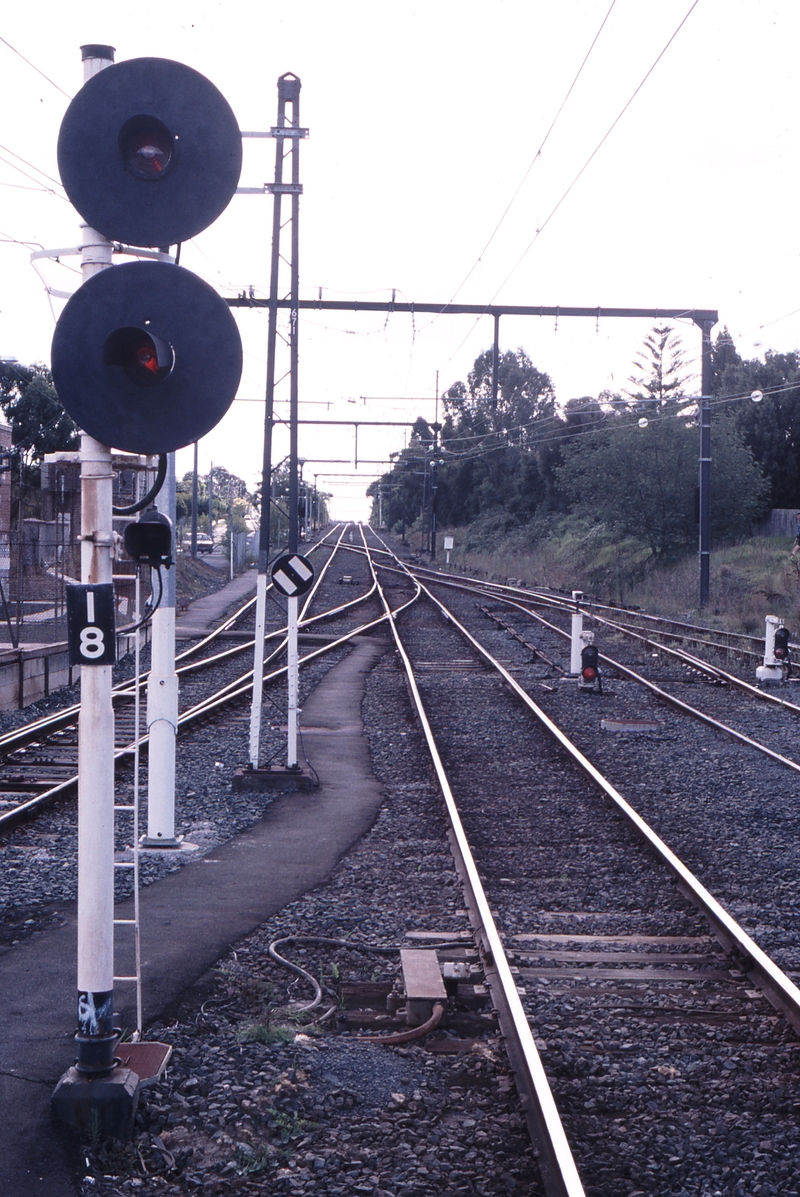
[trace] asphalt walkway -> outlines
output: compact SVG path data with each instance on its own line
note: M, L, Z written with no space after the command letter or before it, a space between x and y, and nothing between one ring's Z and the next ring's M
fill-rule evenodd
M141 892L145 1024L156 1018L219 959L228 947L306 891L325 881L340 858L372 825L382 797L371 767L359 711L365 679L388 643L364 638L329 672L303 706L304 742L309 760L320 777L319 789L279 796L261 820L230 841ZM74 909L63 926L0 952L0 995L4 1012L0 1045L0 1102L3 1149L0 1153L0 1192L5 1197L75 1197L78 1191L72 1178L79 1163L74 1138L55 1133L50 1118L50 1096L60 1075L74 1061L76 925ZM228 587L197 602L214 599L218 618L241 594L235 578L236 595ZM117 1009L130 1020L124 988L117 987ZM125 918L127 903L117 909Z
M257 570L251 569L243 572L218 590L193 601L184 613L176 617L176 639L188 639L202 636L220 621L228 609L234 605L243 603L255 594L257 579Z

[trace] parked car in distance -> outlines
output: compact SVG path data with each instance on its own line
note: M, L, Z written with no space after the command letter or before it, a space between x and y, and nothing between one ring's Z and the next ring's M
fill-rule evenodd
M214 548L214 541L208 536L197 536L197 553L211 553Z

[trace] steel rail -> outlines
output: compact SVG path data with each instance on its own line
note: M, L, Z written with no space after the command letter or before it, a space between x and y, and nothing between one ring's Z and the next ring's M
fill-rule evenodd
M0 815L0 834L25 821L41 807L61 796L66 796L78 784L78 775L75 774ZM252 691L252 669L179 716L177 727L187 726L202 715ZM301 658L298 665L303 666L323 653L338 647L356 635L362 634L383 622L384 616L370 622ZM323 618L328 618L368 600L376 590L374 584L367 592L335 608L303 621L304 627ZM42 721L0 738L0 749L6 749L10 737L18 737L18 746L42 735ZM179 673L210 663L217 663L233 653L243 651L249 646L245 644L182 668ZM75 724L80 708L76 705L60 713L55 722L64 728ZM115 749L113 758L117 761L132 755L137 742ZM286 671L285 667L264 675L264 682L272 681L284 675ZM128 696L136 691L134 686L124 682L125 689L117 690L117 697ZM265 667L272 663L285 646L285 639L264 663ZM138 740L140 747L148 747L149 735ZM281 629L267 637L274 638L284 633L287 629ZM307 609L314 591L307 596L303 611ZM44 734L60 729L49 724ZM28 732L28 740L22 739ZM249 641L250 648L255 641Z
M408 686L438 779L449 818L451 848L462 883L473 932L482 954L486 977L504 1036L504 1040L531 1136L540 1153L538 1162L547 1197L581 1197L585 1194L535 1042L464 830L453 793L443 765L417 685L412 665L401 640L394 615L388 616L396 647L402 661ZM419 592L428 590L409 571L405 571ZM388 615L389 607L383 591L379 586L381 600ZM369 550L364 539L365 552L377 581Z
M211 696L179 715L177 726L180 731L216 710L251 694L253 669ZM26 820L45 804L72 791L78 783L77 774L53 787L0 815L0 833L9 830ZM299 659L299 667L305 666L324 654L342 646L357 636L363 635L384 623L387 619L385 614L312 651ZM136 741L115 750L114 759L118 761L132 755L136 746ZM288 666L284 666L264 675L264 683L272 682L285 675ZM146 748L150 738L145 735L138 740L139 749ZM280 653L280 648L264 663L268 664ZM395 610L402 611L406 603Z
M424 565L416 565L408 571L414 574L421 573L431 575L431 580L442 583L451 580L484 587L491 591L510 592L518 596L522 595L526 601L534 601L538 604L552 606L569 612L574 611L574 600L564 593L555 592L480 580L453 573L444 574L440 571ZM690 632L697 632L734 638L761 646L763 652L764 638L722 629L715 629L602 602L598 600L584 597L581 601L581 607L586 612L590 608L623 613L633 618L649 622L663 624ZM759 656L751 650L726 644L719 644L709 641L709 645L715 649L737 651ZM800 644L791 644L793 648L800 649ZM386 549L387 555L392 556L391 551Z
M512 691L566 750L580 767L612 801L671 872L685 896L697 906L709 921L717 939L743 972L759 987L774 1007L780 1011L796 1031L800 1032L800 990L730 915L615 788L534 701L510 673L488 652L423 583L419 583L425 593L447 621L453 625L481 657L497 671ZM778 758L799 771L800 766L783 758ZM680 701L664 695L672 703L685 707ZM736 733L732 733L737 737L763 749ZM704 722L714 722L702 715ZM629 676L633 672L621 667Z
M624 626L595 615L589 615L598 623L631 638L639 640L648 646L674 657L696 669L713 675L752 697L781 707L794 713L800 714L800 706L760 688L739 678L720 667L713 666L690 653L661 644L648 638L640 631L625 628Z
M298 661L300 666L306 665L325 653L340 647L357 636L362 635L380 626L410 605L410 601L395 609L389 617L385 614L343 635L337 639L309 653ZM192 708L179 717L178 724L187 723L199 718L220 706L250 693L252 689L252 681L237 690L225 695L222 699L214 696ZM264 682L272 681L284 675L288 669L285 665L264 677ZM300 730L302 738L302 725Z
M351 608L358 606L367 601L375 593L376 585L374 581L372 586L364 593L345 603L307 619L299 618L298 628L306 628L312 624L325 618L331 618ZM215 701L223 697L229 692L239 694L243 692L241 688L244 683L248 691L252 689L252 679L255 673L252 668L224 687L212 697ZM287 645L286 634L288 629L284 627L270 634L264 640L283 637L281 642L264 663L265 666L271 663ZM320 574L319 578L308 594L303 604L301 616L307 611L322 579L324 569ZM285 668L274 675L264 675L264 681L280 675L286 671ZM301 665L311 659L318 654L309 654L300 660ZM243 645L244 649L252 648L256 641L252 640ZM335 641L329 647L339 644L350 636L346 636ZM202 708L204 704L202 703L191 709L194 711ZM334 553L326 564L325 570L333 559ZM192 668L197 668L202 663L198 663ZM364 628L375 626L371 623ZM242 651L242 646L238 647L237 651ZM336 548L341 543L341 536ZM346 549L350 546L342 546Z
M697 645L715 650L719 652L734 653L747 657L759 659L763 658L763 648L758 652L751 648L720 643L683 632L668 631L660 628L653 628L650 633L671 640L684 641L688 639ZM645 634L645 628L634 624L627 624L614 620L608 620L592 611L585 611L589 618L608 623L626 633L634 633Z
M780 764L800 773L800 763L773 751L766 746L684 702L608 655L600 653L600 659L621 673L645 687L656 696L693 718L749 747L753 748ZM519 610L562 638L570 639L570 633L551 623L542 616L521 603L508 598L501 598L505 604ZM748 684L698 659L692 659L688 653L682 656L688 662L697 662L694 666L724 677L748 691ZM800 708L752 687L750 691L755 696L800 712ZM653 646L672 653L677 652L653 642ZM470 586L463 586L453 583L454 587L470 590Z
M252 650L256 640L249 640L198 661L193 660L197 653L235 625L255 604L255 598L249 600L213 631L175 657L176 665L181 661L188 662L178 667L176 672L179 677L216 665L227 659ZM34 740L75 725L81 706L77 703L0 736L0 753L10 753ZM364 601L374 592L371 588L367 593L299 622L301 632L315 623L335 617ZM130 697L135 691L135 683L127 680L114 687L111 700ZM265 643L286 635L286 627L269 632L265 637ZM146 685L148 674L144 674L139 680L140 689ZM321 577L335 555L335 549L319 576ZM313 549L323 544L321 540ZM308 602L302 610L307 610Z
M646 678L606 654L600 653L600 659L622 674L648 689L652 694L714 730L719 731L747 747L754 749L776 762L800 773L800 763L780 754L731 727L717 720L657 686ZM510 605L515 606L548 629L569 640L569 633L552 624L537 613L511 601Z
M756 686L717 666L682 649L673 649L647 637L612 620L608 620L585 609L582 603L582 608L589 618L596 622L633 639L639 639L653 648L672 656L716 680L724 681L754 698L788 710L800 714L800 706ZM601 654L601 658L621 673L627 673L630 678L649 688L660 697L678 706L693 717L701 720L752 747L757 748L773 759L793 768L800 768L795 762L750 739L724 723L720 723L677 698L656 686L648 680L609 656ZM486 594L485 585L497 585L493 583L481 583L470 577L459 582L452 575L441 575L435 570L436 576L434 580L436 584L458 590L464 590L481 597L493 597L498 602L502 602L530 616L560 636L569 639L570 633L538 615L521 601L506 595ZM547 604L567 614L575 611L575 603L565 603L552 602ZM380 569L401 572L387 565L381 565ZM415 577L419 571L416 569L408 571ZM714 648L725 649L725 645L714 645ZM515 589L510 587L502 587L503 590ZM531 602L528 597L525 602Z

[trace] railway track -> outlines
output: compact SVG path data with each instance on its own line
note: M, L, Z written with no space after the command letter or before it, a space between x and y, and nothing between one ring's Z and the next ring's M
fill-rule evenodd
M79 703L73 703L63 710L32 721L0 737L0 833L33 816L50 802L74 793L77 781ZM179 733L214 711L247 698L252 688L252 661L254 642L246 633L252 634L254 600L249 600L213 631L176 655L176 670L180 683ZM323 558L315 586L304 603L300 626L307 643L322 623L340 626L346 637L349 616L371 599L371 591L342 599L342 592L333 590L333 605L314 611L314 599L330 568L335 568L340 543L326 545L324 541L315 547ZM115 750L119 763L130 762L137 743L146 750L148 736L134 724L136 681L126 680L115 687L113 694L115 717ZM286 629L274 619L280 608L276 604L265 640L265 681L274 685L285 673L285 667L279 665L286 642ZM329 633L328 644L306 655L306 662L332 648L336 637ZM145 672L139 680L140 694L144 695L148 678ZM227 636L243 635L234 646L225 646Z
M311 895L231 957L220 975L225 997L199 1020L163 1030L176 1041L174 1086L162 1085L145 1123L176 1153L169 1126L190 1125L198 1159L224 1161L206 1124L224 1134L245 1111L253 1126L246 1143L277 1143L275 1122L258 1121L250 1094L260 1090L240 1061L251 1057L263 1085L270 1069L239 1038L258 1016L260 986L282 987L274 966L262 964L269 938L287 932L374 939L379 946L462 944L439 952L452 973L487 983L538 1155L535 1168L515 1134L518 1119L500 1093L481 1099L480 1084L504 1080L490 1012L450 1010L450 1025L428 1036L427 1049L400 1047L391 1067L348 1015L341 1028L274 1047L275 1085L289 1067L294 1090L271 1089L273 1106L301 1123L329 1099L325 1057L348 1082L333 1090L336 1109L263 1156L267 1187L240 1191L338 1193L347 1176L373 1191L393 1191L382 1158L415 1194L446 1191L452 1167L464 1187L482 1164L482 1192L641 1194L792 1192L794 1154L799 1138L798 1040L785 1018L796 1020L796 981L800 973L800 906L796 899L795 769L780 760L796 716L789 704L777 707L701 671L603 624L605 695L578 695L563 634L569 603L543 614L530 597L407 571L369 534L377 581L368 580L366 550L343 544L319 596L329 644L359 628L395 630L401 644L376 669L369 732L375 769L387 789L387 842L380 826L340 868L325 895ZM297 947L340 1000L391 981L393 965L358 961L351 950ZM199 1026L227 1051L228 1085L242 1090L218 1118L207 1111L215 1096L190 1045ZM692 717L635 678L690 700L711 718L759 733L772 757ZM417 1171L384 1140L389 1124L402 1142L414 1108L430 1123L418 1141L430 1143ZM431 787L431 762L447 808L459 882L457 891L443 855L441 796L426 810L418 804ZM211 756L189 759L215 724L209 707L205 733L187 736L188 795L216 764ZM370 1123L361 1105L386 1073L387 1110ZM419 694L430 734L427 746L410 720L405 691ZM611 732L600 724L645 718L651 730ZM302 1161L316 1150L342 1170L330 1175ZM195 1191L164 1166L164 1193ZM306 665L309 686L327 665L319 654ZM229 741L246 716L226 713ZM257 815L256 806L237 813L233 831ZM448 1059L460 1084L446 1097ZM370 1143L350 1157L345 1141ZM280 741L280 712L267 731ZM96 1192L111 1193L99 1170ZM566 749L570 739L590 769ZM426 825L408 827L406 810ZM470 926L477 957L463 937Z
M580 602L581 609L593 620L622 632L654 639L661 647L690 645L712 657L722 657L754 672L755 664L763 661L764 637L707 626L648 613L636 608L625 608L619 605L610 605L582 595ZM455 578L458 583L476 588L487 597L526 603L553 612L569 613L575 609L575 600L566 592L524 586L510 580L507 584L481 581L416 565L413 571L424 580L441 582L445 577ZM800 644L792 643L790 648L800 652Z
M527 1010L550 1056L554 1083L581 1174L623 1189L626 1178L648 1186L697 1179L685 1166L679 1146L688 1090L694 1112L721 1106L715 1084L720 1065L707 1063L707 1036L728 1044L724 1066L730 1072L772 1072L774 1090L785 1091L787 1057L797 1059L797 1040L786 1025L778 1035L763 992L796 1027L800 1026L800 996L793 982L718 905L605 778L574 750L572 755L629 821L621 828L595 798L581 793L571 772L553 758L552 744L541 743L530 726L518 730L526 754L509 756L506 714L502 746L490 731L505 696L496 690L499 679L532 709L519 678L532 674L530 654L509 671L485 645L496 633L470 634L464 623L475 625L474 604L460 628L449 587L447 602L436 601L447 628L434 634L416 627L417 609L403 617L403 637L431 723L447 748L442 751L468 837L477 844L491 902L505 926L507 946L524 985ZM458 667L465 638L495 672L488 676ZM659 1118L638 1107L634 1094L643 1088L652 1090ZM640 842L629 842L632 828L669 869L655 872ZM499 651L531 648L513 628ZM545 782L531 772L531 757L548 760ZM712 1080L705 1094L692 1078L710 1068ZM540 1119L534 1134L554 1171ZM457 715L452 709L453 673L458 675ZM655 1142L647 1141L646 1123L658 1125ZM546 1175L547 1189L570 1192L567 1179L561 1189ZM797 1136L795 1115L788 1116L786 1133ZM702 919L684 902L685 893L711 924ZM472 916L481 939L486 917ZM537 709L538 721L555 732L550 719ZM482 950L495 960L498 950L484 941ZM504 783L498 791L496 771L501 760ZM640 750L642 776L652 771ZM562 731L555 733L563 749L569 742ZM641 1150L651 1153L639 1171ZM658 1151L659 1137L672 1155ZM548 681L544 693L559 693ZM587 722L585 711L571 724ZM709 1147L719 1128L713 1124Z

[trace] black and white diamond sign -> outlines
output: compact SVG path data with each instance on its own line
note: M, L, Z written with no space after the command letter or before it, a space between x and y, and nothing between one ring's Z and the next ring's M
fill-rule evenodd
M312 566L306 558L298 554L285 554L278 558L274 563L271 569L271 578L276 589L288 597L298 597L306 593L312 586L314 579L314 571Z

